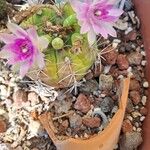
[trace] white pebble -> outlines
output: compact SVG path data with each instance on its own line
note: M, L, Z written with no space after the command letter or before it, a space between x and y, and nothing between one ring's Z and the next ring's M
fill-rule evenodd
M146 66L147 61L145 60L144 59L141 63L142 66Z
M127 70L127 72L132 72L132 67L129 67Z
M133 131L136 131L136 127L133 126Z
M147 56L146 55L145 51L141 51L141 53L143 56Z
M135 122L135 126L138 127L139 127L139 123L137 122Z
M127 22L129 18L128 16L127 16L122 19L126 22Z
M139 108L138 104L136 107L135 105L135 109L139 109Z
M131 116L127 116L127 118L131 121L133 121L133 117Z
M143 96L141 101L144 106L145 106L147 101L147 97L145 96Z
M137 132L141 132L143 130L141 128L137 128Z
M123 22L123 20L119 19L115 24L114 26L118 29L122 30L126 30L128 27L128 22Z
M117 39L115 39L114 38L113 43L121 43L121 40Z
M0 95L3 97L7 97L7 89L5 85L0 85Z
M142 115L137 111L135 111L133 112L132 113L133 118L136 118Z
M149 84L146 80L143 84L144 89L145 88L148 88L149 86Z
M102 94L100 95L102 98L106 97L106 94Z
M118 78L119 79L123 79L125 77L123 75L119 75Z
M131 27L128 27L126 31L125 32L126 35L133 30Z
M118 44L119 43L113 43L112 46L113 48L117 48Z
M142 116L140 119L141 123L142 122L145 120L145 116Z

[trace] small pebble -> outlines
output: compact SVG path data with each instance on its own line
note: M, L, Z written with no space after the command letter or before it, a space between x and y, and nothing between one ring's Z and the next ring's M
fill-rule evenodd
M130 27L129 26L125 32L125 36L126 35L134 29Z
M136 127L134 125L133 127L133 131L136 131Z
M144 59L141 63L142 66L146 66L147 61L145 60Z
M85 95L81 93L77 98L76 103L75 101L74 107L75 109L80 111L84 113L86 113L91 109L91 105L90 101Z
M135 122L135 126L138 128L139 127L139 123L137 122Z
M132 113L133 118L136 118L142 115L137 111L135 111L133 112Z
M143 96L141 101L144 106L145 106L147 101L147 97L145 96Z
M142 122L145 120L145 116L142 116L140 119L141 123Z
M141 51L141 53L143 56L147 56L146 55L145 51Z
M141 128L137 128L137 132L141 132L143 130Z
M146 80L143 84L144 89L145 88L148 88L149 86L149 84Z
M131 116L127 116L127 118L131 121L133 121L133 117Z

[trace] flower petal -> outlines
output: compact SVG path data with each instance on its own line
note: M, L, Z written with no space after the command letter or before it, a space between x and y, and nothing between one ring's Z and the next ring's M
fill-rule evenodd
M7 44L8 43L10 43L14 42L14 41L16 38L14 35L5 33L1 33L0 36L0 40Z
M19 73L22 78L25 76L31 67L32 63L30 62L25 62L21 64L20 69L20 73Z
M39 44L40 50L43 50L47 48L49 43L48 39L43 36L42 36L38 38L38 42Z
M11 56L8 60L7 62L9 65L13 65L19 62L21 60L16 56Z
M95 43L93 42L96 42L96 35L94 31L92 30L91 29L88 33L88 41L90 46L91 46Z
M117 34L115 30L112 26L111 24L107 23L106 22L104 27L108 34L114 37L117 37Z
M104 26L105 24L101 21L102 22L98 24L91 22L93 27L94 32L98 35L99 34L100 34L105 38L109 37L108 36L108 34Z
M38 42L37 44L38 40L38 35L36 30L35 27L31 27L33 28L29 28L27 31L28 35L29 36L31 40L35 47L36 45L37 47Z
M81 26L80 33L83 34L87 33L90 29L90 24L88 22L84 22Z
M38 53L35 59L36 59L36 63L41 70L43 69L45 65L44 58L44 54L42 53Z
M109 15L112 16L117 16L118 17L123 14L123 10L114 8L113 7L110 11L109 9Z
M14 34L18 37L23 37L27 36L27 35L26 31L22 29L19 25L12 23L9 22L7 25L8 29Z

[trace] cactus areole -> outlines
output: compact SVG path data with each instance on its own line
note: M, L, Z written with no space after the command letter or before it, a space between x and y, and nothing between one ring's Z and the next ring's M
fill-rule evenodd
M45 60L46 66L42 71L37 68L33 68L27 75L31 78L35 80L39 79L48 85L53 86L59 88L67 87L73 85L76 81L81 80L93 63L95 58L92 54L96 48L96 44L89 46L86 34L82 35L80 33L80 27L76 18L76 15L69 4L64 4L63 8L59 9L55 6L49 5L38 5L31 8L30 13L26 12L26 16L21 18L16 18L20 24L23 28L28 29L29 27L36 26L37 31L38 35L46 37L49 41L49 45L47 49L42 52L45 54Z

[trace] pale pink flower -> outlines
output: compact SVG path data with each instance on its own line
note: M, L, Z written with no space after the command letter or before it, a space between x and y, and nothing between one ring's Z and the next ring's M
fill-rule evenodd
M42 54L41 50L46 49L48 45L48 40L43 37L38 37L36 30L34 27L27 29L29 30L24 30L20 27L17 25L13 23L8 23L7 26L10 32L11 30L12 34L2 33L0 35L0 40L4 42L5 44L1 51L0 52L0 58L4 58L8 60L7 63L14 66L13 67L14 69L20 70L20 74L23 78L25 75L34 64L34 66L37 65L42 70L45 64L44 61L44 54Z
M109 0L82 0L82 2L77 0L70 0L70 3L73 9L77 15L77 18L81 27L81 31L80 29L81 34L83 34L87 33L88 35L88 40L90 45L92 45L96 40L96 35L101 34L104 38L108 38L108 35L110 35L114 37L116 37L116 32L114 28L113 27L114 24L118 19L123 12L122 10L117 8L114 4L110 3L109 4Z

